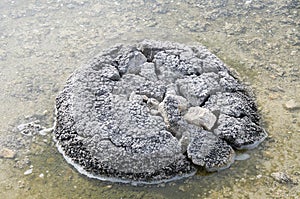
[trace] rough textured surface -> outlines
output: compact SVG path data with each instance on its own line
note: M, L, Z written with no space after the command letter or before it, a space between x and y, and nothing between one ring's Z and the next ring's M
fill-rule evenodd
M115 46L96 57L89 63L75 72L69 79L64 89L57 98L56 104L57 114L57 119L54 132L58 147L69 163L73 164L80 172L95 178L124 182L145 183L156 183L193 175L196 170L194 164L212 171L228 168L234 159L234 148L247 148L254 147L266 137L265 131L259 125L259 120L255 104L243 85L234 77L220 60L203 47L187 46L175 43L150 41L145 41L136 45L130 46ZM184 116L191 107L204 107L209 116L208 120L218 120L207 123L186 121Z
M190 157L193 163L197 165L204 166L209 171L215 171L229 167L234 160L234 152L232 148L224 141L220 139L212 133L204 130L196 131L191 135L193 135L187 150L189 159Z

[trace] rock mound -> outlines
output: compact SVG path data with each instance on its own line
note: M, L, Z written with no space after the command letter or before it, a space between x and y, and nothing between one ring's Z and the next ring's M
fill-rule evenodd
M233 149L253 148L265 139L267 135L259 125L259 117L257 113L256 105L244 86L232 75L227 67L214 55L205 48L200 46L187 46L176 43L152 41L144 41L135 45L129 46L119 45L105 51L96 57L92 61L76 71L68 80L63 90L56 99L56 122L54 134L59 149L66 159L82 173L94 178L122 182L145 183L157 183L193 175L196 170L195 164L209 171L215 171L229 167L233 162L235 153Z

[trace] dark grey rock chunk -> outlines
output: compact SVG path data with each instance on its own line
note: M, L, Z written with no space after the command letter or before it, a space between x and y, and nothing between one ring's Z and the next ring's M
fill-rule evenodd
M251 120L248 116L246 116L242 118L238 118L232 117L222 114L219 117L218 126L214 131L214 133L222 139L224 140L232 146L238 149L250 149L254 148L265 139L267 135L264 129L259 126L253 122Z
M217 92L216 94L209 97L209 98L203 107L208 108L210 111L222 113L233 117L240 118L247 116L254 122L256 123L259 121L259 117L257 113L257 108L255 103L252 98L244 93L240 92Z
M183 96L187 98L190 103L194 106L200 106L204 104L210 96L219 93L229 92L244 91L245 90L244 86L239 83L235 78L225 71L221 71L218 73L211 72L207 73L203 73L197 76L195 75L191 75L177 80L176 83L178 86L179 91Z
M198 76L189 76L182 79L177 80L176 83L177 84L179 88L179 92L194 106L201 106L211 94L213 94L220 90L221 88L218 82L219 78L218 74L212 73L203 73L202 75Z
M224 71L228 72L228 70L224 63L214 55L208 51L205 47L201 46L195 46L197 47L192 47L192 49L198 59L199 58L202 62L202 66L203 72L215 72Z
M187 153L189 158L191 159L194 164L199 165L205 167L209 171L216 171L227 168L232 164L234 160L235 154L234 150L224 141L220 139L212 133L208 131L203 130L199 130L192 133L192 137L189 145L187 149Z
M233 147L238 149L254 147L266 137L266 133L259 125L259 119L254 101L249 95L244 86L235 78L221 61L204 47L187 46L170 42L144 41L136 45L128 46L118 45L103 52L77 71L69 78L65 87L56 100L56 123L54 131L58 149L64 156L66 160L82 173L90 177L105 180L137 183L159 183L193 175L198 167L202 167L209 171L215 171L226 168L232 164L234 157Z

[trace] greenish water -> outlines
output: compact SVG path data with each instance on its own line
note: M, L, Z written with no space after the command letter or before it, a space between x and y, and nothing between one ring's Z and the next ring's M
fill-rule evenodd
M7 148L17 151L14 159L0 158L0 198L217 198L300 198L300 108L285 109L284 105L292 99L300 107L300 3L296 0L234 0L165 0L129 0L125 1L93 0L36 0L16 1L0 0L0 83L1 87L0 98L0 149ZM169 40L189 44L199 43L204 45L223 60L228 66L237 71L244 82L248 82L254 90L264 123L270 137L257 148L246 152L251 157L243 161L236 161L229 169L216 173L199 173L194 177L157 186L136 187L93 180L81 175L65 161L54 145L51 134L43 135L25 136L15 131L19 124L39 119L42 126L50 128L53 122L53 110L55 97L62 88L67 78L75 69L105 48L116 43L132 43L145 39ZM299 185L279 183L270 176L275 172L285 172ZM32 173L28 175L23 174L32 167Z

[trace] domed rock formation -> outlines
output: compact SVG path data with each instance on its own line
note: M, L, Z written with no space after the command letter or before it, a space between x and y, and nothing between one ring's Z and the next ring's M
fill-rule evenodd
M253 148L265 139L267 135L259 125L259 119L255 103L246 88L232 75L227 67L214 55L205 48L200 46L188 46L176 43L153 41L144 41L135 45L129 46L118 45L101 53L89 63L75 71L68 80L63 90L56 99L56 121L54 133L59 150L69 162L82 173L90 177L111 181L141 183L159 183L193 175L199 165L209 171L215 171L229 167L233 163L235 154L234 149Z

